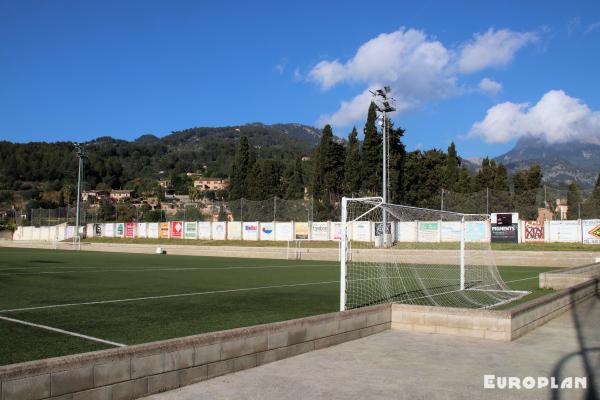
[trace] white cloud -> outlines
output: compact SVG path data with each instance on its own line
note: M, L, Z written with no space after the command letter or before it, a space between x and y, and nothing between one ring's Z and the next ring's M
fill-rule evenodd
M308 72L306 80L319 84L322 90L328 90L335 86L345 83L354 84L363 84L368 88L375 88L384 84L392 87L392 95L398 100L397 109L403 111L418 107L429 101L433 101L460 94L462 90L457 83L460 73L471 73L490 66L504 65L511 61L516 51L537 37L534 33L518 33L506 29L496 31L490 30L483 34L474 35L473 39L456 49L447 48L443 43L429 36L423 31L404 27L390 33L383 33L363 43L349 60L325 60L318 63ZM329 123L335 126L347 126L364 119L370 96L364 86L362 91L352 99L342 101L338 110L333 113L321 116L319 123Z
M516 32L506 29L496 30L490 29L482 34L475 34L473 40L463 45L460 54L458 65L459 70L464 73L472 73L477 72L489 67L495 67L507 65L512 61L516 52L527 44L534 42L538 40L538 35L533 32Z
M484 92L493 95L495 95L502 91L503 87L500 83L488 78L484 78L480 81L479 85L479 89Z
M475 137L482 137L487 143L500 143L524 136L541 138L550 143L559 143L573 140L600 144L600 112L592 110L579 99L571 97L561 90L553 90L548 92L533 107L526 103L515 103L507 102L496 105L488 110L484 119L474 124L468 136Z
M588 34L595 30L600 28L600 21L596 21L588 26L584 33Z
M319 126L327 124L337 127L344 127L352 125L355 122L365 118L367 110L371 101L372 96L368 89L351 99L350 101L342 101L338 110L331 114L324 114L320 116L318 123ZM397 99L396 103L397 112L402 112L414 107L408 101Z
M577 17L570 18L567 23L567 31L568 35L572 35L577 32L581 30L581 18L577 16Z
M280 74L278 75L283 75L285 68L284 64L280 63L281 64L276 64L272 69L278 73Z
M302 80L302 75L299 69L300 68L296 68L293 73L293 78L295 81L299 81Z

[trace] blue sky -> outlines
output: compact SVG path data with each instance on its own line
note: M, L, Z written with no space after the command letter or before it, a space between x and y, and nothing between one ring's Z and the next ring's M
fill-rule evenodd
M86 140L106 135L130 140L148 132L161 136L187 127L234 125L260 121L265 123L296 122L318 126L330 121L337 135L346 136L354 124L362 129L367 88L389 83L401 111L392 118L407 130L405 141L409 149L445 148L454 139L462 156L496 156L511 148L518 136L538 136L559 144L569 139L600 143L600 2L530 1L392 2L384 9L361 1L241 2L161 1L0 1L0 139L16 141Z

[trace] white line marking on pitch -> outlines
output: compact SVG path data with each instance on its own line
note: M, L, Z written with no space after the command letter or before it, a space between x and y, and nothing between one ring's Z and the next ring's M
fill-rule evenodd
M51 327L46 325L37 324L25 321L2 316L0 316L0 320L3 320L15 323L34 327L55 332L77 337L89 340L106 344L118 347L124 347L127 345L98 338L77 333L56 328Z
M125 302L170 298L194 296L212 294L216 294L246 291L260 290L278 288L317 285L339 283L339 281L324 281L320 282L315 282L281 285L277 285L258 287L231 289L213 291L197 292L166 295L144 297L108 300L96 301L77 303L69 303L53 305L31 307L15 309L0 310L0 313L26 311L44 309L66 307L74 306L91 305Z
M140 272L163 271L184 271L207 270L213 270L215 271L237 269L266 269L277 268L281 269L311 267L338 267L337 263L333 265L325 264L310 264L308 265L293 265L289 266L285 265L269 266L234 267L186 267L154 268L119 269L87 270L83 269L64 271L50 271L28 272L24 272L4 273L0 272L0 276L27 275L54 274L83 273L123 272Z

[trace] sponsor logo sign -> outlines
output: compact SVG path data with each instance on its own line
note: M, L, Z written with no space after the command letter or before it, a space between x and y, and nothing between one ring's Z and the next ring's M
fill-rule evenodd
M94 236L99 237L103 236L102 235L102 224L94 224Z
M260 223L260 230L259 237L260 235L260 240L274 240L275 236L274 228L274 224L271 222L267 222L265 223Z
M169 223L167 222L163 222L165 223L160 223L160 238L169 238Z
M135 228L135 223L131 222L129 222L125 224L125 237L129 238L133 238L135 235L134 236Z
M544 242L544 224L542 220L542 222L534 221L525 221L524 228L525 226L525 241L530 242Z
M508 243L518 243L518 213L491 213L491 242Z
M311 240L319 240L324 241L329 240L329 223L327 222L312 222L311 225Z
M600 244L600 219L595 219L591 220L581 220L582 228L582 235L583 243L588 244Z
M244 222L243 225L243 239L246 240L258 240L258 222Z
M376 222L375 225L375 236L382 236L383 234L383 223L381 222ZM391 223L389 222L387 223L386 224L386 232L387 234L391 234L392 232Z
M309 239L309 227L307 222L298 222L294 224L294 231L295 239L298 240L305 240Z
M197 223L195 222L185 222L184 229L184 238L187 239L196 239L197 237Z
M174 238L182 238L183 232L183 222L181 221L171 221L171 237Z
M124 223L117 223L116 226L116 232L115 236L118 237L124 237L124 233L125 227Z

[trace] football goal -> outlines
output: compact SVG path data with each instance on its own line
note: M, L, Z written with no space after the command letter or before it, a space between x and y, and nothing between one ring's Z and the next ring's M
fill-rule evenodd
M367 198L342 198L342 228L340 248L341 272L340 309L344 310L384 303L398 303L450 307L489 308L504 304L525 296L530 292L511 290L504 282L496 266L489 239L489 215L466 214L383 203L382 197Z

